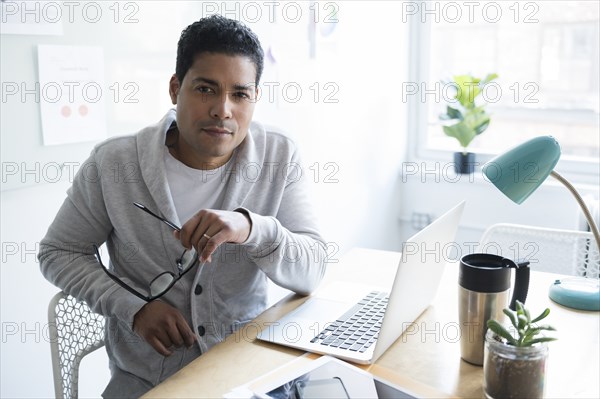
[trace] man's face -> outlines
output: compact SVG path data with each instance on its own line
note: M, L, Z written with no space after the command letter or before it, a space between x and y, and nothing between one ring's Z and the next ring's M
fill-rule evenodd
M219 53L201 53L196 56L192 65L181 83L174 74L170 82L170 94L172 102L177 105L177 124L179 135L176 147L176 156L186 165L199 169L210 169L218 167L227 162L235 149L245 138L254 112L257 90L255 83L256 73L255 65L249 58L242 56L232 56Z

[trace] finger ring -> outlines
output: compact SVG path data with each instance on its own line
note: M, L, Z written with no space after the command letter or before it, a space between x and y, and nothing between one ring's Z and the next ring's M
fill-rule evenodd
M209 240L212 238L212 237L206 234L203 234L203 238L204 237Z

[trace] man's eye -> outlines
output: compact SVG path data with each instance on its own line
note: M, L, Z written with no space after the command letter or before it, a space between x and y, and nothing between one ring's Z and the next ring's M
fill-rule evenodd
M201 87L197 87L196 90L201 93L212 93L213 91L210 87L204 86L199 86Z
M250 99L250 96L245 92L235 92L233 96L239 99Z

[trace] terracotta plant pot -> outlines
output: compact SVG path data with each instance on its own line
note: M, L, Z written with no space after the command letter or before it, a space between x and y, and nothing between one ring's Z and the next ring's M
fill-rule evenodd
M548 351L547 343L541 343L526 347L516 347L499 341L496 335L489 331L487 332L484 353L484 392L487 399L511 398L543 398L544 393L546 366Z

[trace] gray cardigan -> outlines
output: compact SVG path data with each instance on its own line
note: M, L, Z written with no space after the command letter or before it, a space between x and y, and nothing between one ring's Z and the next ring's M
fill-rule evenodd
M40 245L39 261L42 273L51 282L69 294L88 303L94 311L107 317L106 344L113 376L104 396L136 396L160 382L263 311L267 302L267 277L281 286L304 295L315 289L325 272L325 244L317 230L306 187L308 175L300 166L294 142L283 135L266 130L255 122L221 177L227 179L222 210L246 209L253 223L250 235L244 244L224 244L213 254L211 262L186 275L161 299L179 309L197 335L198 343L192 349L178 349L170 357L163 357L131 330L133 317L145 303L116 284L102 271L94 256L92 245L106 242L112 270L136 289L145 292L151 279L167 270L176 271L175 261L184 249L173 236L170 228L131 204L136 201L180 224L168 189L164 161L165 133L175 120L175 110L170 110L158 124L145 128L135 135L112 138L96 146L78 172L63 204Z

